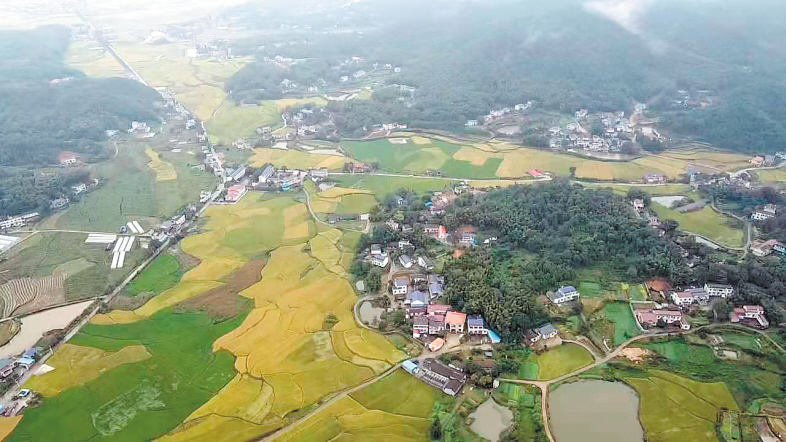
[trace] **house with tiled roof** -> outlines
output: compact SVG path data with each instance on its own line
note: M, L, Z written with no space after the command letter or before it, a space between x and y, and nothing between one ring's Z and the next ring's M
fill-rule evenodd
M445 318L446 330L452 333L464 333L466 320L466 314L452 311L448 312Z

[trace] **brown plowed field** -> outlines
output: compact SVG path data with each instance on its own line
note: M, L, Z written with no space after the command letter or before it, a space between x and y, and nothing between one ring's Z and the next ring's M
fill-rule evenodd
M226 319L236 316L249 300L237 294L261 280L261 272L267 261L263 259L257 259L248 262L241 268L227 278L227 284L217 287L204 293L188 299L173 306L176 312L197 311L204 311L214 319Z

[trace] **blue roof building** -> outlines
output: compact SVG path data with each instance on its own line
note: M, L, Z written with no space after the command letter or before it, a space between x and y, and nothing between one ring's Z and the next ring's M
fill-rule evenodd
M406 371L411 374L415 374L419 371L418 366L415 362L411 360L407 360L402 363L402 368Z
M501 338L493 331L491 329L487 329L487 335L493 344L497 344L501 342Z

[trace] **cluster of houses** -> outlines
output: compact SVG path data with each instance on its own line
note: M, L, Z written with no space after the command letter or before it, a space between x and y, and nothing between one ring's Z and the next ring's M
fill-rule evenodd
M683 312L692 305L706 306L714 299L720 298L725 299L733 295L734 289L731 285L708 283L702 287L690 288L680 291L672 291L666 295L671 304L655 304L655 308L635 309L634 314L637 321L642 329L666 325L673 325L678 326L683 330L689 330L691 326ZM767 328L769 324L765 316L763 307L747 305L740 307L735 307L730 315L731 323L743 323L758 328Z
M751 165L755 167L771 167L776 165L777 159L776 155L766 155L764 156L755 156L748 160Z
M564 129L558 126L551 127L549 131L550 139L549 144L551 148L580 149L593 152L616 152L620 150L624 141L631 137L634 131L633 125L630 119L625 117L625 111L614 113L601 113L599 117L603 127L602 134L593 134L587 127L586 119L589 112L585 109L578 111L576 121L569 123ZM581 122L585 122L584 127Z
M512 115L516 112L524 112L528 110L532 107L532 102L529 101L525 104L518 104L511 108L507 107L500 109L492 110L486 115L481 118L481 120L469 120L465 123L465 127L475 127L481 124L490 124L496 120L508 117Z

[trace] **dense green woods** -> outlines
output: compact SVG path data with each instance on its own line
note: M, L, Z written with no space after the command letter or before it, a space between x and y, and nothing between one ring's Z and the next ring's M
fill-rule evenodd
M153 121L158 117L154 103L161 98L155 91L129 79L91 79L65 65L70 38L70 29L58 26L48 26L32 31L0 32L0 113L0 164L4 165L0 178L0 216L17 214L27 211L47 209L49 199L66 193L74 177L57 174L41 175L36 168L58 164L58 154L65 149L78 153L83 161L91 161L109 157L106 129L126 129L132 120Z
M463 201L445 215L445 222L449 229L468 224L487 232L500 232L499 246L477 248L458 259L449 262L445 269L447 295L454 306L470 313L479 313L508 340L518 340L524 331L546 320L537 302L538 296L577 279L576 270L589 267L602 267L631 279L644 278L656 275L679 278L683 262L680 254L672 249L667 241L658 237L645 222L635 217L626 199L604 190L589 190L563 181L545 186L518 186L492 192L482 197Z
M356 3L340 21L333 15L321 21L310 18L315 29L340 24L362 32L329 33L297 45L278 47L255 40L241 44L241 52L270 57L317 58L284 70L259 61L240 72L227 85L236 97L282 93L272 81L261 85L259 77L273 76L279 83L281 75L307 82L321 78L334 87L339 77L361 67L340 63L353 56L402 66L403 71L382 81L416 86L414 102L389 100L377 95L369 102L348 104L338 125L344 134L352 135L365 125L396 121L417 127L455 129L493 109L533 100L538 108L569 113L580 108L595 110L631 110L635 102L647 103L673 135L691 135L721 147L750 152L775 151L786 133L781 117L786 81L781 74L786 68L786 54L772 41L782 41L786 34L779 18L786 15L786 4L773 0L754 2L730 0L709 9L703 2L668 0L650 3L640 18L633 13L626 29L585 6L584 1L572 0L526 4L504 0L496 0L479 4L468 2L424 2ZM712 97L705 107L686 109L673 103L681 97L677 90L687 91L694 99L701 96ZM263 26L268 21L248 12L250 26Z

